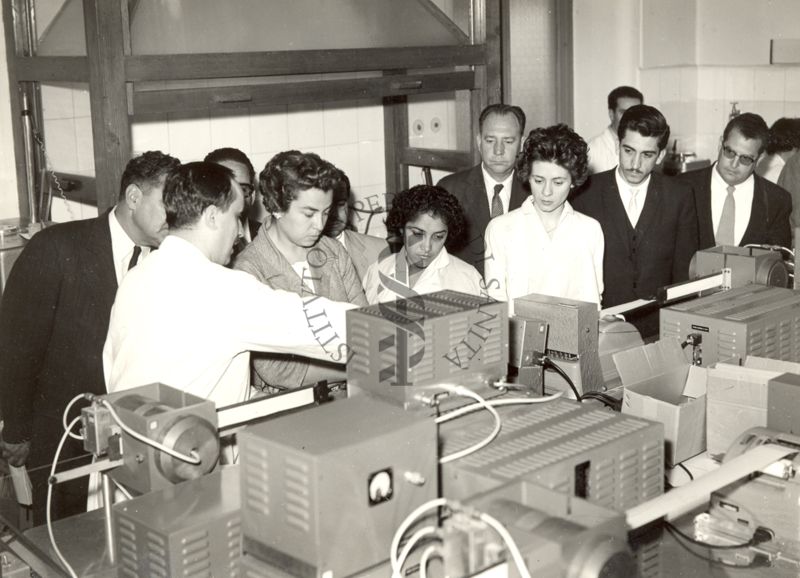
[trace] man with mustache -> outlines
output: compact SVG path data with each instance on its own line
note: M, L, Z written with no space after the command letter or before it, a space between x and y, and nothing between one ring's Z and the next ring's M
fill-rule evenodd
M635 105L627 110L621 118L618 130L620 145L618 167L592 176L588 188L576 197L573 204L575 209L597 220L601 225L605 239L604 270L605 287L602 303L605 308L636 300L654 298L658 288L686 280L688 276L689 262L698 248L698 224L692 189L684 183L653 171L665 155L671 129L660 111L648 105ZM658 311L652 309L629 317L645 338L658 333Z

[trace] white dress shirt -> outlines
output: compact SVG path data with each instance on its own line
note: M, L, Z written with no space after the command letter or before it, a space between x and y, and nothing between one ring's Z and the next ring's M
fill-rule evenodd
M771 155L765 155L757 165L756 173L773 183L777 184L781 173L786 163L783 157L778 152Z
M624 179L620 173L619 167L614 173L620 197L632 226L635 228L642 211L646 199L650 179L650 175L641 183L635 186L631 185ZM631 205L631 200L635 195L636 201L635 207Z
M498 182L491 177L483 165L481 165L482 173L484 181L485 189L487 195L488 205L491 212L492 203L494 195L494 186L501 183L503 187L499 193L499 196L503 206L503 213L509 212L511 189L513 184L514 170L503 182Z
M588 144L589 149L588 154L589 169L591 174L602 172L609 170L615 167L619 164L619 142L618 137L613 128L609 125L604 131L590 140Z
M130 238L124 230L118 220L115 214L115 210L111 210L109 214L109 223L112 247L112 253L116 277L118 286L121 284L123 279L129 270L129 266L135 246L134 242ZM139 257L139 261L149 254L151 248L147 247L141 247L142 252Z
M371 304L392 301L403 298L431 293L442 290L453 290L478 296L485 295L482 285L483 280L480 274L473 266L450 254L443 247L439 254L423 271L412 288L408 286L408 265L404 247L396 254L388 256L370 266L365 275L363 283L367 300Z
M298 354L335 362L345 362L348 353L345 344L345 311L353 307L314 296L304 299L296 294L272 289L247 273L213 263L196 247L180 237L169 235L158 250L128 274L117 293L103 354L106 385L111 392L159 382L212 401L219 407L245 401L249 391L249 350Z
M490 221L486 231L485 284L491 297L504 302L533 293L599 303L603 288L603 270L604 238L600 224L595 220L574 210L566 201L559 222L551 237L546 230L530 196L518 209Z
M733 194L735 201L734 241L737 245L741 242L750 220L754 191L754 178L751 173L748 179L736 186ZM717 171L717 167L715 163L711 179L711 206L713 229L716 234L722 214L724 203L727 196L727 189L728 185Z

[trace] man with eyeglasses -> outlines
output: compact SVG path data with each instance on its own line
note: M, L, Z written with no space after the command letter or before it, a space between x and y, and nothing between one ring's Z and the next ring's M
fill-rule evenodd
M743 113L730 120L723 133L717 161L712 167L688 173L682 177L694 190L699 226L700 249L722 245L743 246L750 244L764 244L791 247L790 217L792 209L791 197L784 189L755 174L756 165L767 145L769 134L768 126L761 116L751 113Z
M222 165L233 171L235 180L241 187L244 197L244 209L242 213L243 234L234 250L234 254L239 253L244 246L252 241L261 226L261 222L255 218L254 211L256 192L254 187L255 173L252 163L247 156L241 150L230 147L223 147L215 150L206 155L204 161Z

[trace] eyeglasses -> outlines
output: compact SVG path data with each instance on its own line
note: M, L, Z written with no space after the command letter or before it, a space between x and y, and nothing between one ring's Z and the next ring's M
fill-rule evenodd
M752 166L756 161L756 159L750 156L744 155L740 155L726 145L722 145L722 152L725 158L732 160L736 159L738 157L740 164L746 167Z
M239 183L243 193L244 198L247 199L253 197L255 191L254 186L248 183Z

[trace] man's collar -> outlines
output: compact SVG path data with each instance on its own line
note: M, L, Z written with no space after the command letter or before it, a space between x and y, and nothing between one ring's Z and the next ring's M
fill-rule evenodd
M618 188L621 190L634 190L638 191L643 190L647 190L652 173L648 174L645 180L636 185L630 184L623 176L621 167L619 165L614 172Z
M492 177L490 173L486 169L482 161L481 164L481 169L484 180L484 182L490 183L502 184L509 187L514 176L514 170L504 179L502 181L498 181Z

